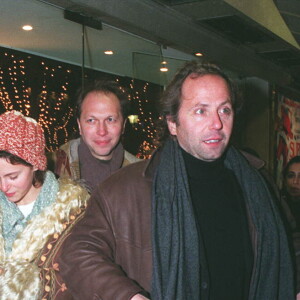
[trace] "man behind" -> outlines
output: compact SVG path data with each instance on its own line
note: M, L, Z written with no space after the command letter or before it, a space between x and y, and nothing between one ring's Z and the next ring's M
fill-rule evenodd
M217 66L208 63L188 62L177 74L166 90L162 99L162 115L165 126L165 141L150 160L123 168L98 187L92 195L85 217L74 230L64 248L61 264L61 271L68 286L76 299L131 300L143 299L172 300L192 299L227 300L255 299L264 300L282 300L295 299L291 261L285 233L277 210L265 183L260 175L234 147L229 145L233 124L236 101L232 85L228 78Z
M70 177L75 180L82 179L89 189L93 190L98 183L103 181L118 169L133 162L140 160L122 148L123 147L120 141L125 125L125 121L128 114L128 98L125 92L116 82L103 80L97 80L89 84L81 91L77 100L77 121L81 137L70 141L60 147L56 154L55 173L61 177Z

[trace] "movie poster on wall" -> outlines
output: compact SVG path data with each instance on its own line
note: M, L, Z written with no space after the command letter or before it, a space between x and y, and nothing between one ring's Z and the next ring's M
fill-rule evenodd
M281 174L283 169L289 160L295 156L300 154L300 103L286 97L280 95L277 102L276 123L276 154L275 159L276 181L279 186L281 186Z

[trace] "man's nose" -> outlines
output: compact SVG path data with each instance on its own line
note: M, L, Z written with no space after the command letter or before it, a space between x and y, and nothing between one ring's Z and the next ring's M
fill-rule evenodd
M99 122L98 126L97 127L97 134L102 135L106 135L107 133L107 124L106 126L105 122Z
M216 112L211 115L211 128L218 130L222 129L223 125L222 121L218 112Z

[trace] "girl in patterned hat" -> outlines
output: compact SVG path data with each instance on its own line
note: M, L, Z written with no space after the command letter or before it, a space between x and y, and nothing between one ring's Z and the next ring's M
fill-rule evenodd
M0 295L1 299L27 300L40 299L72 299L60 275L57 260L60 251L60 247L67 234L83 214L89 196L86 190L79 185L69 180L62 180L58 181L52 172L46 170L47 164L45 153L45 140L42 128L34 119L27 117L16 111L10 111L0 115Z

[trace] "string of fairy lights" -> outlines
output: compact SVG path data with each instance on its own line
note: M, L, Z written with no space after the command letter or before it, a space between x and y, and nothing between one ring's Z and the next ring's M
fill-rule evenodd
M134 130L138 132L140 131L144 133L146 138L142 143L139 148L138 155L141 158L149 158L152 152L156 147L153 142L155 138L156 132L157 132L155 124L155 120L152 115L152 110L146 111L144 105L149 103L148 94L147 90L149 86L148 82L145 83L142 90L142 96L139 91L135 90L134 79L132 79L129 86L132 91L132 100L137 102L138 106L138 116L136 124L135 122Z
M0 65L0 99L5 111L14 109L19 111L28 116L36 115L33 110L37 111L37 115L36 120L40 123L44 130L47 145L46 150L50 152L56 150L59 145L58 136L59 131L63 131L65 137L64 141L67 141L68 137L67 127L70 120L74 115L74 109L68 105L68 109L66 109L61 119L61 114L55 113L60 111L64 102L68 99L68 77L67 75L71 73L71 69L62 70L65 74L65 82L61 83L57 82L57 88L58 92L48 87L49 82L49 78L55 78L58 69L62 69L61 65L56 68L47 66L44 60L40 64L43 74L43 81L41 91L36 98L31 97L33 92L28 77L25 59L17 58L14 54L4 53L6 61L8 61L6 68ZM50 100L52 106L50 109Z
M47 78L55 78L55 76L57 69L62 69L62 66L55 67L49 68L43 60L41 63L43 70L44 77L43 83L42 90L38 98L38 104L40 113L39 115L38 122L42 125L44 129L47 133L45 135L49 140L53 144L59 145L58 134L59 131L63 131L65 136L64 143L68 140L68 135L67 127L71 119L74 115L74 110L71 106L65 113L59 123L55 112L62 110L63 105L68 99L68 87L69 83L66 79L58 88L59 92L50 92L47 84ZM55 104L50 111L49 101ZM68 69L64 71L66 74L70 74L72 70ZM50 152L56 149L49 149ZM67 75L65 78L68 79Z
M6 111L15 109L21 112L25 115L35 118L43 128L45 133L47 147L46 150L50 152L54 151L62 144L69 140L77 130L75 116L74 99L72 100L70 95L74 93L75 83L71 84L72 79L77 78L77 83L80 76L70 66L58 63L49 62L45 59L38 57L36 64L35 72L40 72L35 78L31 78L33 70L29 67L32 56L22 53L11 53L7 50L3 52L0 51L0 67L0 103L4 106L2 110ZM153 142L156 134L155 121L155 117L152 110L149 89L152 84L131 79L128 84L129 92L129 100L135 103L137 110L134 114L137 116L132 126L137 135L142 138L138 151L137 156L143 158L147 158L155 147ZM122 79L115 77L116 81L123 85Z

